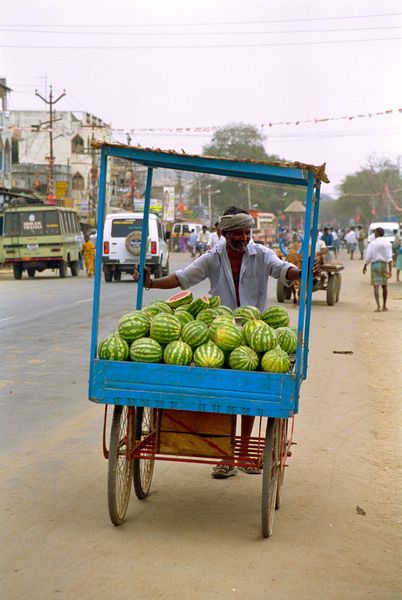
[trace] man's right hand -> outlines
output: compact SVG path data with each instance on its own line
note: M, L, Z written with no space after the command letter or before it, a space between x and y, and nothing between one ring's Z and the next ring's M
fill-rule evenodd
M149 288L152 287L151 272L149 268L150 267L144 267L144 280L143 284L145 288ZM133 281L138 282L140 278L140 274L138 269L137 267L134 271L133 276Z

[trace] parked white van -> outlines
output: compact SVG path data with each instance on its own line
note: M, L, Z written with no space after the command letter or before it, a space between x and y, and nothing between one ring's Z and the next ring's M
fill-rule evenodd
M106 216L104 226L102 259L105 282L120 281L122 272L132 274L139 262L143 219L143 213L127 213L110 214ZM158 215L150 213L149 222L145 264L150 268L153 275L157 278L169 274L169 254L162 223Z
M179 244L180 237L184 236L188 238L193 228L198 237L198 235L202 228L202 223L178 222L173 225L171 236L173 250L179 251L180 247L180 242Z

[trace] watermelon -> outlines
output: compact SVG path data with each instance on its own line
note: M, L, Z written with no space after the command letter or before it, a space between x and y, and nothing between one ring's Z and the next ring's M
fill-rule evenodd
M142 308L141 312L146 315L149 319L151 321L153 317L160 313L161 312L157 306L148 305L148 306Z
M184 342L178 340L170 342L165 348L163 355L164 363L172 365L189 365L192 359L192 350L190 346Z
M199 298L198 298L189 304L187 308L188 312L189 312L194 316L195 316L202 310L206 308L209 308L209 299L207 296L203 296Z
M210 335L209 329L207 325L202 321L198 321L196 320L185 324L182 329L181 334L182 341L188 344L191 348L195 348L209 341Z
M173 310L181 306L189 304L193 301L193 295L191 291L187 290L178 293L168 298L166 302Z
M275 329L281 327L288 326L290 321L289 313L284 307L280 306L272 306L265 311L262 315L262 318L267 324Z
M178 318L172 314L160 313L152 319L150 327L150 337L162 344L167 344L173 340L177 340L180 336L182 325Z
M175 310L174 314L178 320L179 320L182 325L182 326L187 323L194 320L194 318L191 314L184 310L180 310L178 309L176 310Z
M221 315L217 317L216 317L210 325L209 327L210 333L210 335L211 339L213 335L217 328L218 329L221 325L228 324L235 325L235 321L234 318L228 315Z
M289 327L280 327L275 330L276 331L278 344L282 350L283 350L288 354L292 354L296 352L297 346L297 335L293 329Z
M279 350L275 348L266 352L263 356L261 360L261 366L263 370L267 372L278 373L285 373L289 372L290 366L290 358L285 352L280 349Z
M232 316L233 318L233 311L229 307L222 305L217 306L215 309L219 316L220 315L227 316Z
M163 354L163 350L160 344L155 340L149 337L145 337L137 339L133 342L130 348L130 356L133 362L157 363L161 361Z
M249 345L255 352L260 353L269 351L277 346L277 338L275 330L267 325L255 328L251 333L249 339Z
M230 351L237 347L241 345L243 340L241 330L234 325L227 323L225 323L213 331L212 338L216 345L224 351Z
M251 319L244 324L242 330L243 338L247 346L248 345L249 345L251 333L255 329L262 326L263 327L267 325L264 321L256 319Z
M254 314L254 318L256 319L260 319L262 318L262 314L260 310L257 307L250 305L243 307L245 308L252 312Z
M239 307L234 310L234 316L237 317L241 318L242 323L244 323L252 319L255 319L255 315L253 311L248 307Z
M219 296L213 296L209 298L209 307L211 308L215 308L221 305L221 300Z
M165 312L163 313L173 314L173 310L167 303L167 302L160 300L154 300L156 301L152 301L150 306L155 307L159 309L159 312Z
M208 325L210 325L217 315L217 314L214 309L209 308L208 309L204 309L199 312L196 317L196 319L204 322Z
M241 345L234 349L230 354L229 360L229 364L232 369L241 370L253 371L257 369L259 362L259 358L256 352L247 346Z
M100 342L98 346L98 355L100 359L107 360L112 360L123 361L128 359L129 353L129 348L128 344L119 334L115 333Z
M133 311L135 312L124 315L118 322L118 333L124 340L130 343L136 339L146 336L149 333L150 323L148 316L139 311Z
M219 368L223 366L225 361L225 356L223 352L217 345L210 341L202 345L197 348L194 353L194 363L199 367L215 368Z

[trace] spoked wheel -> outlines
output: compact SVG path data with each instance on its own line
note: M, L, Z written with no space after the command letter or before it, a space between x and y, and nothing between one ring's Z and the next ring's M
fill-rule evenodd
M134 464L133 471L133 483L135 492L138 499L143 499L148 496L152 480L155 458L154 456L147 458L136 458L133 460ZM157 410L149 407L137 407L135 419L135 440L138 442L143 440L154 432L156 428L157 414Z
M335 276L336 283L335 302L337 302L339 301L341 286L341 275L340 273L336 273Z
M263 537L267 538L271 536L273 531L273 525L277 496L277 492L280 458L279 446L280 432L280 425L281 419L269 418L267 425L263 464L262 491L262 533Z
M117 405L114 409L113 418L111 429L108 468L108 502L110 519L115 526L120 525L124 520L128 505L131 489L131 481L133 469L133 460L130 458L129 453L133 446L134 430L134 409L124 406Z

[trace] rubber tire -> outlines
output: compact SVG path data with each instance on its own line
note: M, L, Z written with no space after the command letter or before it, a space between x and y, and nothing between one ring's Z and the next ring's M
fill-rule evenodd
M59 277L61 278L65 278L67 274L67 265L66 261L62 260L59 265Z
M104 278L105 282L109 283L112 282L113 278L113 273L110 269L104 271Z
M335 276L337 284L336 287L335 301L336 303L339 301L341 286L342 278L340 273L336 273Z
M22 274L23 270L21 266L19 265L13 265L13 269L14 279L17 280L21 280L22 278Z
M110 435L110 441L108 463L108 501L109 515L112 522L115 526L120 525L124 520L127 511L131 490L131 483L133 468L133 460L127 454L127 438L129 441L129 451L132 446L133 440L134 409L124 406L116 405L114 408L113 417Z
M331 273L328 274L327 288L327 292L326 296L327 304L328 306L332 306L335 304L336 292L336 281L335 274Z
M155 279L161 278L163 275L163 273L161 263L160 263L155 267L154 271L154 275Z
M263 462L262 483L261 522L261 530L263 538L267 538L272 535L277 495L277 491L279 468L279 451L278 447L279 425L279 419L272 418L268 418Z
M113 273L113 277L114 281L120 281L121 279L121 275L122 275L121 271L117 270L116 269Z
M288 423L288 419L277 419L280 421L279 428L278 444L280 465L279 465L277 489L275 506L275 510L279 509L281 505L282 490L284 481L286 458L287 460L287 453L288 449L286 444L287 440Z
M155 459L153 458L134 458L133 463L133 484L136 496L141 500L146 498L149 493L153 474ZM139 441L152 430L155 428L155 424L157 420L157 412L155 409L147 407L137 407L135 413L135 440Z
M276 292L277 300L280 303L284 303L286 298L286 288L284 284L281 281L277 280Z
M29 279L30 278L34 278L35 276L35 272L36 272L35 268L28 268L27 270L28 274Z
M169 275L170 267L169 263L169 259L168 258L166 265L162 270L163 277L164 276L168 276Z
M78 276L80 271L80 265L79 260L75 261L72 261L70 264L71 275L74 277Z

